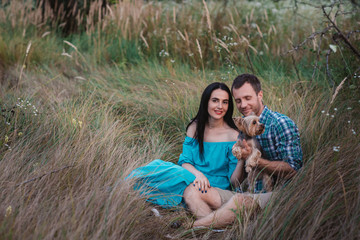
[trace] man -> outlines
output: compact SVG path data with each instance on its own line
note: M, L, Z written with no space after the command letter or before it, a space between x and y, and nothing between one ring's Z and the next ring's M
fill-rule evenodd
M235 100L237 109L245 116L249 115L253 112L260 117L260 122L265 125L265 132L257 138L262 148L263 155L258 161L257 167L271 175L278 180L285 179L290 179L302 166L302 152L300 144L299 132L297 127L293 121L285 115L271 111L268 107L263 104L263 95L260 82L256 76L249 74L242 74L235 78L232 87L232 93ZM255 194L245 193L238 193L214 188L207 194L201 194L193 188L189 187L185 190L184 195L185 202L189 205L190 209L200 209L196 212L192 211L198 218L194 223L193 227L202 226L223 226L232 223L236 217L234 210L241 208L247 210L254 208L264 208L272 195L272 192L267 193L263 190L262 181L258 180L255 186ZM234 187L238 187L240 182L244 179L244 160L251 152L251 148L244 142L246 146L242 153L242 159L238 161L235 170L234 178L230 180ZM203 212L205 208L218 209L212 212Z

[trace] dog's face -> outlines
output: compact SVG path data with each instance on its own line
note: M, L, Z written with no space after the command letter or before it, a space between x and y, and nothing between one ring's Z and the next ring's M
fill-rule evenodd
M252 137L258 135L262 134L264 132L265 128L264 124L260 123L259 121L259 117L253 114L243 118L239 117L235 118L234 119L235 124L239 130L243 132L247 135Z

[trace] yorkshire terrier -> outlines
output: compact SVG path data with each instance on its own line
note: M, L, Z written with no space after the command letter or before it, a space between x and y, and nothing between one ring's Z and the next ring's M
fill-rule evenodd
M243 139L245 139L247 143L252 150L251 154L247 158L245 161L245 170L248 174L248 180L250 192L254 192L255 184L256 179L262 179L264 188L268 192L272 191L273 185L271 176L263 171L257 168L258 160L261 156L261 147L259 143L256 138L256 135L260 135L264 132L265 128L264 124L259 122L259 117L253 113L245 118L238 117L234 119L235 124L240 131L241 131L238 138L237 142L233 145L232 150L233 155L239 160L241 159L241 151L243 147Z

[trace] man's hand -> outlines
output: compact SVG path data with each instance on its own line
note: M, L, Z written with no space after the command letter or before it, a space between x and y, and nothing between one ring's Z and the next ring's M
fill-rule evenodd
M252 148L248 145L246 140L244 138L242 142L243 146L241 152L241 156L243 157L240 157L244 160L246 160L252 152Z

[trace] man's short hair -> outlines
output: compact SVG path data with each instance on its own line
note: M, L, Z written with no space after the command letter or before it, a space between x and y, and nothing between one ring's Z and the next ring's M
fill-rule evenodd
M231 89L231 93L233 90L233 89L237 89L241 87L246 83L248 83L252 86L256 93L257 95L261 90L261 84L259 80L255 75L249 74L245 73L247 74L242 74L236 77L233 82Z

